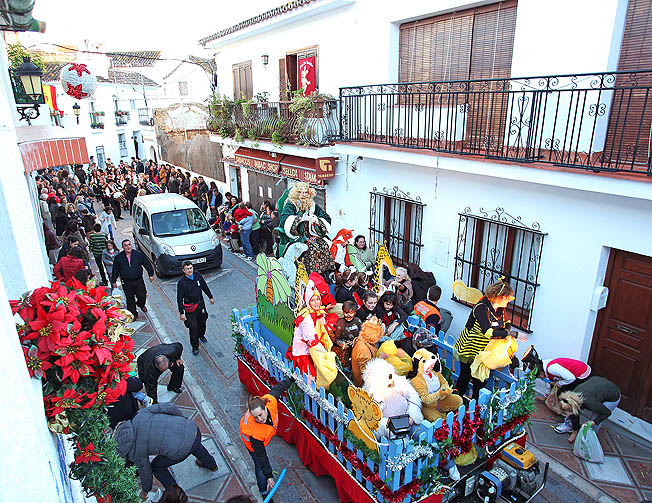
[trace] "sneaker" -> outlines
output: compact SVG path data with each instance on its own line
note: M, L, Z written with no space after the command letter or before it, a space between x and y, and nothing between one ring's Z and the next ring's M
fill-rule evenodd
M200 353L199 348L193 348L192 350L192 354L196 356L197 355Z
M197 459L196 458L196 463L198 467L204 468L213 472L215 472L219 469L218 468L217 464L212 468L207 467L201 460Z
M202 337L199 338L202 343L206 343L208 342L207 338L202 336Z
M564 422L559 422L554 428L555 431L560 434L573 432L574 430L571 425L568 425L568 424Z

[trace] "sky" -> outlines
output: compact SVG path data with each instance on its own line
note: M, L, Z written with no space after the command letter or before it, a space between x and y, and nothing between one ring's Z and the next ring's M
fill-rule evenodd
M36 0L33 17L46 23L46 34L29 34L30 43L54 42L61 45L74 44L83 47L84 40L103 44L103 50L169 50L203 55L198 40L236 23L282 4L286 0L246 0L242 1L224 0L86 0Z

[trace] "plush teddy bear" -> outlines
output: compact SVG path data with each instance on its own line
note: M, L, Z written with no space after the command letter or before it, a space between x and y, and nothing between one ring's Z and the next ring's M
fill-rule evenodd
M356 419L349 421L348 428L356 437L364 441L367 446L372 450L378 450L378 446L375 441L374 432L378 428L382 415L379 405L373 400L365 390L352 386L348 386L348 395L351 401L351 408Z
M423 348L416 351L413 356L413 368L407 375L412 385L417 392L423 404L422 411L424 418L433 422L440 418L444 418L448 412L457 410L463 403L461 396L452 393L451 387L441 373L442 367L439 356Z
M363 373L364 389L369 393L370 397L379 404L382 414L382 418L376 433L377 438L388 437L387 423L389 418L407 414L410 418L414 431L423 419L421 408L422 404L418 394L406 378L397 374L395 368L385 360L378 358L374 358L367 363Z

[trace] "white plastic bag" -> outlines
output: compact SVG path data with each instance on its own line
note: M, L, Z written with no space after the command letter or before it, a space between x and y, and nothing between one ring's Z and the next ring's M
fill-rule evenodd
M587 461L597 463L604 463L604 453L596 433L593 429L593 421L588 421L581 426L575 441L573 451L576 456Z

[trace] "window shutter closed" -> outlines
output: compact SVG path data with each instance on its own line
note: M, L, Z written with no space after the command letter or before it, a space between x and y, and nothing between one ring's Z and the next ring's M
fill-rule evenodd
M244 98L248 100L252 99L253 95L252 70L251 61L246 62L233 65L234 99L238 100Z
M478 78L490 78L492 73L499 77L509 76L511 68L511 61L516 15L516 1L512 0L491 5L444 15L404 24L400 27L399 46L399 82L441 81L464 80Z
M649 90L652 76L648 73L634 75L625 73L617 76L615 85L619 88L613 95L607 135L603 154L605 163L609 163L613 160L631 162L632 169L645 168L651 154L649 140L652 129L652 96ZM629 0L618 70L628 72L652 68L652 7L650 0Z
M286 74L286 58L279 58L279 97L280 101L284 101L289 99L288 94L288 86Z

